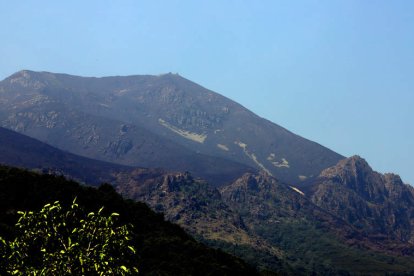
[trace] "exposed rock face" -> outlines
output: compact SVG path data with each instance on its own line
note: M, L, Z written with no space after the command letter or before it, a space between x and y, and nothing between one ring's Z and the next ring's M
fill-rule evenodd
M268 269L277 270L283 269L286 264L281 260L283 254L277 246L250 232L244 223L244 219L237 210L230 208L223 199L219 191L201 180L194 179L187 173L167 173L157 170L137 169L131 174L121 173L117 175L117 191L129 198L145 202L153 209L164 214L169 221L177 223L197 238L213 246L228 249L233 247L233 251L228 251L243 258L253 265ZM269 263L256 261L257 256L265 256L273 261ZM243 252L234 252L235 247L245 248Z
M301 223L311 228L316 225L318 227L338 236L345 242L354 243L352 239L364 241L365 237L349 224L326 211L318 207L309 200L299 189L289 186L262 172L258 174L247 173L231 184L220 189L224 201L234 210L238 210L251 233L273 239L279 235L278 231L282 228L289 227L290 224Z
M343 188L339 194L335 188L319 188L319 192L330 191L331 205L317 207L306 195L317 195L285 184L264 173L246 173L233 182L219 190L212 187L202 180L193 178L189 173L169 172L162 169L133 168L89 159L64 152L28 137L0 127L0 163L35 169L47 173L55 173L90 184L105 182L113 183L124 196L145 202L155 210L164 213L166 219L181 225L198 239L237 255L256 266L294 275L315 273L324 274L339 274L341 270L356 273L390 272L401 273L401 267L405 267L405 272L413 271L414 267L404 262L398 254L412 255L414 247L408 242L392 235L387 236L381 232L394 227L400 237L409 228L400 223L402 215L409 213L412 207L412 190L407 188L396 175L389 174L377 177L369 177L369 167L358 158L349 164L343 160L340 167L327 169L323 174L325 178L342 179L353 188L358 175L366 175L358 179L382 179L384 186L361 189L361 195L366 195L365 190L370 190L369 198L383 203L371 204L343 184L332 184ZM357 224L344 215L341 220L339 211L332 207L337 202L341 203L342 208L366 224ZM385 219L381 224L375 223L383 214ZM376 194L385 190L388 195L382 197ZM119 132L129 131L125 125ZM360 172L360 166L366 169L365 173ZM372 206L386 206L374 210ZM354 172L354 178L346 174ZM344 174L345 168L352 168ZM354 202L360 203L355 208Z
M398 241L414 243L414 189L410 186L403 183L398 175L388 174L383 175L373 171L366 161L358 156L355 156L341 161L336 166L329 168L323 171L313 185L310 196L313 202L322 208L340 217L366 233L373 238L386 240L390 239Z
M189 170L196 176L201 176L216 186L227 184L251 168L263 170L293 184L316 176L324 169L335 164L341 156L315 143L302 138L273 123L259 117L238 104L177 75L111 77L99 78L87 78L43 72L21 71L0 82L0 126L14 130L73 153L92 158L127 165L146 167L162 167L173 170L184 171Z
M131 175L125 174L119 174L117 177L117 190L122 194L130 198L146 202L155 210L164 213L166 218L171 221L181 225L194 235L202 236L206 239L214 239L235 242L238 240L242 244L247 242L251 243L251 237L242 229L237 226L237 216L222 200L219 191L211 187L206 183L199 180L195 180L187 173L168 173L157 170L149 170L137 169Z
M193 179L189 174L152 172L137 170L131 176L123 173L117 175L117 190L127 197L146 202L155 210L163 212L168 220L179 224L192 234L209 244L224 248L255 265L272 270L283 271L290 267L292 274L304 273L305 275L313 272L318 273L338 274L340 270L362 273L368 266L371 271L385 269L375 266L380 263L392 271L396 271L392 265L384 264L383 258L387 260L392 257L385 255L381 257L371 256L358 248L370 249L383 254L401 254L402 248L408 253L409 247L404 247L403 243L383 244L384 240L379 241L371 237L351 224L320 208L298 190L284 184L265 173L247 173L232 183L217 190L200 180ZM364 264L360 266L352 262L353 258L364 258ZM309 270L304 270L303 266L314 267ZM336 252L336 254L330 254L326 252Z

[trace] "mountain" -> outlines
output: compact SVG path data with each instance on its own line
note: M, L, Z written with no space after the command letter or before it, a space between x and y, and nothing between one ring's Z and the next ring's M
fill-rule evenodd
M268 270L283 274L298 275L317 275L380 274L385 273L408 274L414 272L413 256L383 245L384 240L371 239L370 235L343 219L318 206L300 190L283 183L264 173L246 173L232 183L219 189L212 187L203 181L192 178L188 173L171 173L161 174L157 172L150 173L137 170L131 177L125 174L118 175L116 190L128 198L145 202L153 209L164 214L169 221L179 224L189 233L204 243L224 250L241 258L261 270ZM399 246L409 248L405 243L400 242Z
M55 148L37 140L10 130L0 127L0 164L30 169L49 174L61 175L89 185L98 185L102 183L113 183L116 179L113 174L121 172L131 172L134 168L126 166L105 162L79 156Z
M309 196L314 203L366 233L371 239L380 241L383 246L400 250L405 254L414 254L414 188L402 182L399 176L394 174L381 174L372 170L366 161L357 155L349 158L342 160L335 166L325 169L308 189ZM408 245L401 248L401 243Z
M322 146L298 136L275 124L259 117L233 101L200 86L178 75L140 76L89 78L43 72L34 72L25 70L16 73L0 82L0 125L40 140L58 148L87 157L125 165L144 167L161 167L176 171L191 171L195 176L206 178L213 186L219 186L229 183L251 168L263 170L289 183L295 183L315 177L324 169L335 164L344 157Z
M168 220L182 224L190 234L205 233L202 240L217 240L238 242L242 247L244 239L247 246L258 244L258 246L252 246L254 250L267 252L272 250L269 245L249 234L237 224L233 225L239 217L223 203L219 192L209 186L206 182L194 179L187 173L175 173L160 169L134 168L90 159L65 152L29 137L0 127L0 163L30 169L44 173L62 175L70 179L74 179L88 185L97 186L102 183L112 183L123 193L148 204L159 212L164 212ZM185 198L188 194L179 193L183 183L187 183L187 190L192 192L190 201L182 201L177 198ZM174 191L178 194L171 200L163 196L166 191L170 192ZM213 223L217 223L215 233L209 232ZM173 213L177 214L174 219L169 215ZM47 183L41 190L48 189ZM277 268L284 267L279 262ZM14 192L18 193L19 187ZM208 217L211 213L213 218ZM14 197L19 197L15 193ZM25 197L24 193L21 197Z
M104 206L104 213L119 212L120 223L132 225L132 243L137 251L137 258L136 263L141 275L257 275L258 273L241 260L217 250L209 248L197 242L176 225L166 222L161 215L154 213L144 204L125 200L109 185L103 185L98 188L86 187L60 177L48 175L42 175L13 168L0 166L0 236L9 239L13 237L16 230L14 226L18 219L17 210L39 210L46 204L59 200L63 206L69 206L76 196L77 203L88 212L95 211ZM0 271L4 271L1 266Z
M0 127L0 162L34 169L38 171L63 175L90 185L97 185L102 182L112 183L118 192L129 198L147 203L154 210L164 214L166 219L181 226L199 241L238 256L259 269L294 275L317 273L318 274L367 273L386 271L390 273L408 273L414 269L410 264L413 253L410 236L402 233L411 233L409 219L412 212L412 188L399 181L396 175L382 175L375 173L363 159L356 157L342 160L336 165L323 171L313 183L308 183L299 189L284 183L264 173L246 173L227 185L217 189L200 179L194 178L188 173L173 172L162 169L133 168L81 157L52 147L34 139ZM38 187L38 192L47 194L46 190L51 187ZM15 194L26 192L16 186ZM331 206L343 206L338 209Z
M0 82L0 125L6 128L0 128L0 162L62 175L93 185L103 182L111 183L119 193L128 198L144 202L157 212L164 214L166 219L178 224L199 241L237 256L259 269L293 275L414 274L414 192L412 187L403 183L397 175L376 173L360 156L345 158L313 142L309 141L257 116L236 103L177 75L88 78L42 72L21 71Z

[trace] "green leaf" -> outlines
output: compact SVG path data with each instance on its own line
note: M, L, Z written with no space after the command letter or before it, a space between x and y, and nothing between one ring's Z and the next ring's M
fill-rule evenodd
M25 261L16 259L22 257L27 258L26 247L33 243L38 244L43 257L43 264L47 267L31 267L32 275L61 275L61 268L63 263L69 268L83 274L96 270L96 274L110 275L117 272L123 275L135 271L124 266L120 267L119 263L125 261L124 257L128 258L132 255L129 251L136 253L135 248L129 244L128 225L115 227L112 218L118 216L118 212L107 216L102 215L103 207L96 213L91 212L85 217L86 213L82 209L76 210L63 208L56 201L54 205L48 204L40 211L35 212L31 211L21 212L20 223L15 224L21 229L22 237L16 237L15 241L9 243L0 237L0 247L3 243L13 251L12 255L6 260L14 263L8 273L23 275L25 271L17 270L13 273L13 269L24 267ZM64 243L67 239L68 246L63 249L52 245L59 245L59 240ZM79 228L66 229L67 225L72 223Z
M102 211L103 211L104 207L104 206L100 208L98 212L99 215Z
M71 209L74 209L78 207L78 204L76 203L77 197L75 197L72 203Z

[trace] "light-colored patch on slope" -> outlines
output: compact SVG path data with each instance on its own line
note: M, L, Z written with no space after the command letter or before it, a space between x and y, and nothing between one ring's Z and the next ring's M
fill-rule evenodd
M35 95L34 97L19 104L22 106L28 106L39 105L45 103L51 102L51 101L47 96L43 95Z
M247 146L247 144L240 142L235 142L235 144L239 145L242 149L246 150Z
M239 141L235 141L234 143L239 146L239 147L243 149L244 153L253 161L263 170L270 175L273 176L271 172L258 160L254 153L250 153L247 149L247 144L244 143Z
M271 162L273 166L277 167L278 168L288 168L290 167L289 163L285 158L281 158L280 161L277 161L277 159L275 153L271 153L267 158L267 160Z
M282 168L280 167L290 168L289 162L284 158L283 159L282 157L281 162L275 161L271 163L276 167Z
M217 147L225 151L229 151L229 149L226 145L222 144L217 144Z
M106 108L109 108L109 105L104 103L98 103L98 105Z
M131 90L129 89L122 89L118 90L115 90L114 93L116 95L123 95L129 92Z
M268 157L267 156L267 160L271 161L275 159L276 158L275 153L270 153Z
M187 139L200 143L204 143L204 142L207 137L208 136L204 134L200 134L192 132L185 130L180 129L170 124L164 120L160 118L159 117L158 121L160 124L174 132Z
M300 194L303 196L305 196L305 195L302 191L295 187L291 186L289 186L291 189Z
M308 177L303 175L299 175L298 178L302 181L306 180Z

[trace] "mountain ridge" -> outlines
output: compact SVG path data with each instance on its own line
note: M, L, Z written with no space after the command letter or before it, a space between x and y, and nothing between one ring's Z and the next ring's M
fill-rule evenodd
M323 171L320 175L308 189L309 196L314 203L324 209L334 214L360 229L364 229L367 233L376 239L381 240L389 240L391 246L393 241L406 243L414 245L414 188L408 184L404 184L399 176L394 174L381 174L374 171L364 159L358 156L354 156L350 158L342 160L336 165Z
M121 129L123 124L141 128L141 139L149 139L148 130L162 139L163 144L173 144L180 149L224 159L257 169L266 171L285 181L293 183L317 176L325 168L335 164L342 156L318 144L290 132L286 129L256 115L237 103L180 76L169 74L158 76L141 76L86 78L63 74L43 73L28 71L21 71L0 82L0 125L18 131L58 147L66 144L78 149L73 153L82 154L81 148L93 149L93 154L88 153L88 157L116 163L122 163L121 158L138 145L128 133L123 134L126 140L125 151L118 156L107 156L101 148L106 145L100 145L98 149L94 143L105 137L116 145L123 142L121 138L107 132L96 132L95 135L88 134L94 127L99 130L102 121L114 121L113 129ZM91 141L78 141L76 137L70 137L66 124L83 125L79 119L82 115L92 119L93 125L85 126L82 135L88 137L93 136ZM143 159L124 161L124 165L147 166L144 155ZM158 145L153 145L154 154L148 156L160 162L164 159L156 157L163 152ZM60 138L60 146L48 136L56 136ZM185 165L171 169L185 171ZM220 186L230 180L216 184ZM207 178L196 171L195 174ZM195 158L186 165L194 163ZM53 106L60 106L59 111ZM133 156L140 156L137 151ZM76 148L72 141L77 142Z
M245 173L228 185L216 189L201 179L194 178L187 172L173 172L161 169L132 168L74 156L69 153L64 153L43 143L9 130L0 128L0 160L9 164L17 157L20 167L34 167L39 171L63 175L72 179L77 179L82 175L84 183L96 185L103 181L112 183L118 191L128 198L145 202L155 211L164 213L167 219L179 224L200 241L215 247L224 249L229 253L237 255L257 267L298 275L302 265L310 274L312 271L338 273L337 268L351 266L353 271L364 271L364 267L349 261L340 261L345 257L351 260L366 258L366 267L374 269L373 263L378 262L388 271L399 271L397 266L385 264L383 260L392 262L393 257L397 263L404 262L404 256L412 256L414 251L406 240L384 235L384 223L371 223L369 213L362 208L356 208L364 223L363 228L328 206L321 205L319 201L313 200L312 195L308 190L295 188L272 177L263 172ZM320 174L335 179L335 174L344 172L343 167L350 163L364 163L344 160L335 168L329 168ZM348 188L338 192L332 187L331 202L340 202ZM396 188L394 193L389 193L391 202L405 202ZM338 257L326 255L327 248L338 252ZM406 233L409 227L406 223L397 233ZM391 175L383 176L390 181L399 177ZM312 252L316 257L311 257L305 252ZM388 186L395 186L393 182L389 182ZM316 267L308 266L312 262ZM300 253L294 252L300 248ZM327 185L323 182L318 185ZM368 257L373 254L377 257Z
M199 240L239 256L254 266L279 272L332 274L351 273L408 273L414 269L410 264L414 251L414 189L403 183L397 174L378 174L359 156L345 158L314 142L305 139L249 111L242 106L214 92L176 75L86 78L61 74L21 71L0 82L0 125L19 132L19 134L0 128L0 137L4 138L0 149L11 157L25 157L20 144L40 145L43 141L57 148L45 150L46 154L61 156L60 168L44 169L48 172L68 175L85 172L91 166L93 178L108 179L120 193L129 198L146 202L155 211L164 213L166 218L180 225ZM26 153L29 158L13 161L29 164L37 157L42 165L54 164L55 156L48 164L46 156L39 156L43 150ZM101 163L88 159L78 159L73 155L58 155L59 149L112 163ZM35 143L19 136L23 134L40 139ZM16 141L14 148L6 145ZM71 165L65 167L67 157Z
M50 174L61 175L88 185L98 185L105 182L110 183L116 179L111 174L116 171L129 171L133 169L132 167L109 163L79 156L60 150L42 142L16 132L0 127L0 164L29 169Z

